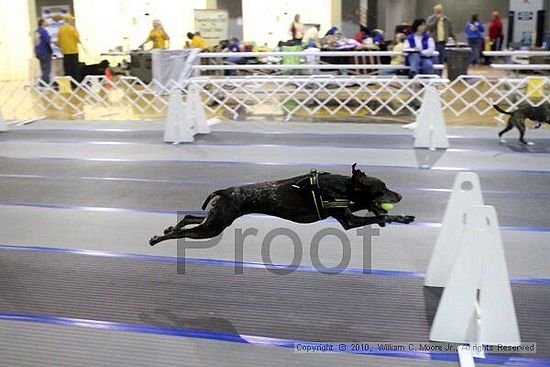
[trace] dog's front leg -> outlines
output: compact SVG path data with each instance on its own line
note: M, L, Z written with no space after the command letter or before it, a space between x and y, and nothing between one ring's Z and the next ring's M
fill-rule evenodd
M412 223L415 219L415 217L414 216L398 215L397 216L391 215L386 215L386 222L391 223L389 222L394 222L406 224Z
M373 224L377 224L382 227L384 227L386 223L395 222L407 224L411 223L415 220L415 216L404 216L382 215L371 217L362 217L354 215L347 209L346 212L341 215L335 215L333 216L346 230Z
M384 227L386 222L386 216L364 217L357 216L352 214L349 210L345 210L347 211L341 215L333 215L334 218L342 225L344 229L348 230L349 229L361 227L368 225L374 224L378 224L379 226Z

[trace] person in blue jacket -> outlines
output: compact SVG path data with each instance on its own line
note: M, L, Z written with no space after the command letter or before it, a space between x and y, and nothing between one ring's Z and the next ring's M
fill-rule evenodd
M50 36L48 32L45 28L46 23L44 19L39 19L38 23L38 27L36 31L35 44L35 56L39 59L41 70L41 82L45 85L49 85L50 83L51 66L52 58L52 49L50 44L51 40Z
M471 54L471 64L478 65L480 60L481 50L481 45L484 29L483 24L479 20L478 14L473 14L470 21L465 23L465 31L468 43L472 51Z
M426 23L424 19L414 19L412 26L412 31L405 40L403 51L407 54L405 61L405 64L409 66L409 78L412 78L418 74L434 74L433 59L435 48L435 43L432 37L426 31Z

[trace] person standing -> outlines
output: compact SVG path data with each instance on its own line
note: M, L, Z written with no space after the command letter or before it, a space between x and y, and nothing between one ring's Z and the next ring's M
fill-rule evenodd
M194 32L196 33L188 32L186 37L190 40L186 43L186 47L191 48L206 49L208 46L205 40L201 37L200 32Z
M165 31L160 20L156 19L152 22L153 28L150 32L148 38L137 48L142 49L146 43L151 42L153 43L153 49L164 49L168 48L167 44L170 40L170 38Z
M435 44L434 40L426 30L426 23L424 19L414 19L412 26L412 31L405 40L403 50L407 55L406 58L406 64L410 66L409 74L409 78L412 78L418 74L434 74L433 62L432 60L435 49Z
M492 14L493 18L489 26L489 36L491 43L491 51L498 51L502 50L503 36L503 28L502 23L500 19L499 13L494 10Z
M64 16L65 22L59 29L58 34L58 39L56 43L60 48L63 55L64 76L71 76L75 81L79 81L79 56L78 45L80 42L80 37L78 32L75 27L75 19L71 14L67 14Z
M50 84L50 80L52 57L52 49L50 44L51 40L50 36L45 27L46 23L44 19L39 19L38 23L38 27L36 31L35 52L36 57L39 59L41 70L41 78L40 78L42 86L46 86Z
M478 14L472 14L471 20L465 23L465 31L468 42L471 49L471 65L479 65L481 49L481 43L484 30L483 24L479 20Z
M456 39L455 34L454 36L451 20L444 13L442 5L440 4L434 6L432 15L428 17L426 21L427 31L431 33L435 43L435 49L439 54L437 61L441 64L445 63L446 60L445 49L446 44L449 38Z
M294 18L294 20L291 24L290 28L290 32L292 36L293 43L296 45L300 45L302 44L303 34L303 25L300 20L300 15L296 14Z

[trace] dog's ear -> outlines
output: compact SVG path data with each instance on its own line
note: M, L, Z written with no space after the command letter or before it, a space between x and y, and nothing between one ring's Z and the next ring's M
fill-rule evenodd
M354 163L352 166L352 178L358 178L365 177L366 175L364 172L358 169L356 169L357 163Z
M356 168L357 163L352 164L352 176L351 180L353 189L356 191L361 191L364 185L361 181L361 178L366 177L366 174L360 170Z

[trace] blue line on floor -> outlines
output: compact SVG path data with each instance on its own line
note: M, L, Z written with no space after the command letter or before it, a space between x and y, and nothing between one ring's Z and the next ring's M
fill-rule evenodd
M44 179L51 180L78 180L101 181L126 182L185 185L212 185L217 187L226 186L236 186L256 183L254 182L249 182L225 180L195 180L173 179L152 179L142 178L120 177L105 177L83 176L44 175L26 174L0 174L0 178ZM494 195L516 196L527 197L543 197L550 196L550 191L546 192L530 192L520 191L498 190L483 190L483 194ZM406 188L394 186L392 188L401 193L422 193L426 192L435 193L451 193L453 189L429 188Z
M216 259L194 258L181 258L169 256L148 255L124 253L118 253L107 251L101 251L81 249L34 246L0 245L0 250L7 250L37 252L61 254L67 254L126 259L130 260L151 261L174 263L181 261L187 264L205 265L209 266L238 267L257 269L265 269L269 270L288 269L305 272L319 272L319 270L311 265L305 265L291 266L279 264L267 264L255 262L245 262ZM369 275L391 277L418 278L423 278L425 274L420 272L402 271L378 269L344 268L327 271L331 273L354 275ZM537 284L550 285L550 279L545 278L511 277L509 282L521 284ZM149 246L145 242L143 246Z
M241 147L245 145L249 147L278 147L301 148L307 148L311 149L321 147L325 148L352 149L386 150L403 151L415 151L414 147L403 147L387 145L385 146L373 146L369 147L361 144L321 144L300 144L253 143L249 144L225 142L220 142L200 141L192 142L193 145L204 146L235 147ZM0 141L0 144L17 142L19 144L68 144L91 145L153 145L160 146L168 144L159 140L158 142L142 142L120 141L92 141L56 140L12 140ZM508 150L504 149L498 150L487 147L482 147L477 149L467 148L449 148L441 151L460 153L461 152L476 152L498 154L550 154L550 150L546 151L542 150L536 151L525 150L521 151Z
M0 206L9 207L9 206L24 207L36 208L57 209L68 210L85 211L96 212L119 213L144 213L157 214L176 215L177 213L190 214L197 214L204 213L204 211L182 211L154 209L137 209L121 208L99 207L89 207L65 205L50 204L28 203L18 203L0 202Z
M278 166L301 167L350 167L351 165L347 163L318 163L296 162L264 162L242 161L238 162L234 161L198 160L174 159L145 160L118 158L81 158L59 157L24 157L0 156L0 159L42 160L78 161L87 162L111 162L134 163L162 163L203 164L237 165L264 166ZM376 165L359 163L361 168L385 168L406 169L444 171L459 171L509 173L527 173L550 174L550 170L533 170L486 168L481 168L473 169L465 167L430 167L424 168L411 165L407 166L397 165Z
M323 132L316 133L312 132L288 131L270 131L266 132L252 131L220 130L216 129L211 132L225 135L236 135L240 136L247 135L281 135L304 136L321 136L354 137L373 136L396 137L403 137L412 138L412 131L399 133L385 132L351 132L347 133ZM97 128L54 128L18 129L19 131L56 132L68 131L73 132L111 132L134 133L152 133L164 134L164 123L157 129L135 129ZM455 135L451 134L447 136L449 139L486 140L498 143L497 135L500 129L496 128L494 131L494 137L478 137L474 135ZM538 137L533 141L546 140L550 139L550 136L546 136ZM388 125L380 125L381 128Z
M100 207L88 207L52 204L28 203L4 202L0 202L0 207L21 207L40 208L81 211L115 213L146 213L153 214L176 215L203 215L206 211L198 210L178 210L156 209L140 209L122 208ZM511 231L534 232L550 232L550 227L530 226L500 226L500 230ZM388 226L401 226L428 227L437 228L441 227L441 223L427 222L415 222L410 224L389 223ZM272 216L257 214L249 214L245 216L266 220L277 218ZM332 218L328 218L323 221L335 223L338 222Z
M414 147L403 147L387 145L385 146L366 146L359 143L355 144L312 144L288 144L282 143L278 144L274 143L252 143L248 144L225 142L197 141L192 143L193 145L204 146L237 147L247 146L248 147L278 147L301 148L316 148L321 147L325 148L356 149L383 150L414 151ZM91 145L155 145L160 146L168 144L161 141L155 142L108 141L96 141L92 140L88 141L60 140L14 140L0 141L0 144L17 142L19 144L36 144L40 143L47 144L68 144ZM519 153L526 154L550 154L550 151L531 151L527 150L523 151L503 150L498 150L482 147L478 149L466 148L449 148L444 150L447 152L478 152L500 154L515 154Z
M274 347L294 349L297 344L315 345L320 343L240 334L234 334L203 330L148 325L132 324L116 322L41 315L10 312L1 312L0 320L23 322L29 322L43 324L97 329L140 333L145 334L160 335L198 339L245 344L267 347ZM457 353L404 352L362 351L364 352L342 352L346 354L356 354L410 359L417 360L428 360L454 362L459 362ZM527 367L529 366L546 367L550 366L550 360L542 359L486 354L486 359L476 359L476 363L509 366Z

